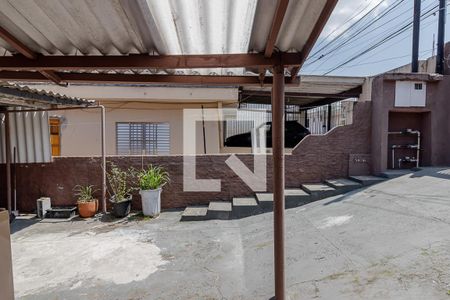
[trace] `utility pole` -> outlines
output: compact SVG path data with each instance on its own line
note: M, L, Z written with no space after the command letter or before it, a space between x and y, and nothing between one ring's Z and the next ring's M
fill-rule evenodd
M445 57L444 50L445 29L446 13L446 0L439 0L439 13L438 36L437 48L436 69L436 73L441 74L445 73L444 72Z
M420 29L421 7L421 0L414 0L414 10L413 31L412 56L412 63L411 72L416 73L418 72L419 62L419 51Z
M11 149L10 128L10 113L6 110L3 111L3 112L5 116L5 122L4 120L5 128L5 148L6 156L5 154L6 162L6 181L7 201L7 208L10 215L12 212L12 201L11 180Z

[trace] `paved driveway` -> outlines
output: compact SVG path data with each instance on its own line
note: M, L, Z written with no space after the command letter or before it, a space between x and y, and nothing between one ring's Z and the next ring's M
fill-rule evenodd
M155 220L130 221L125 223L107 223L96 220L65 223L38 223L31 225L23 221L15 223L16 232L12 236L16 294L19 299L261 299L273 297L272 232L272 213L231 221L178 222L181 212L166 212ZM291 299L450 299L450 169L428 169L418 173L391 180L363 190L309 204L286 212L287 290Z

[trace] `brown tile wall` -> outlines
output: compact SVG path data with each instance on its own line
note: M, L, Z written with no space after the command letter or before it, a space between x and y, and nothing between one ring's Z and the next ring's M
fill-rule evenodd
M286 187L299 187L301 183L314 182L320 182L326 179L348 176L349 166L349 158L351 154L370 154L371 114L371 102L359 102L355 104L354 121L352 125L336 128L326 135L320 136L308 136L294 149L292 155L286 155ZM19 211L31 212L35 210L35 200L42 196L51 197L53 206L74 204L75 200L72 190L76 184L93 184L100 188L101 182L100 157L64 157L55 159L53 163L47 164L22 164L17 167L17 198ZM197 178L208 179L221 179L222 191L216 193L206 192L183 192L183 156L144 157L144 165L151 164L157 164L163 166L170 173L171 183L165 187L162 196L162 208L178 208L194 204L206 204L212 200L228 200L236 196L249 196L254 194L224 162L230 155L207 155L197 157ZM120 157L116 156L107 158L119 166L141 168L141 157ZM0 190L0 207L5 206L5 190L4 165L0 166L0 180L2 184ZM251 170L253 163L253 155L237 155ZM268 156L268 191L272 189L271 156ZM135 209L140 209L140 199L137 193L132 204Z
M441 80L427 82L427 96L426 107L422 108L398 108L394 107L395 99L395 80L415 80L422 81L428 74L384 74L373 79L372 94L372 161L372 173L377 174L381 173L391 168L390 159L391 153L389 149L389 143L394 143L394 138L398 139L402 137L393 137L389 141L388 134L389 130L395 130L403 128L412 128L421 130L422 134L421 157L422 155L420 166L446 166L450 165L450 118L448 118L450 107L449 95L450 79L450 75L444 75Z

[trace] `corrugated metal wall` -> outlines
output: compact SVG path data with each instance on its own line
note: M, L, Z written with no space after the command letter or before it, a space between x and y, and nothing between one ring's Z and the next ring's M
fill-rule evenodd
M43 163L52 161L49 124L48 116L48 112L21 112L19 113L10 113L10 127L11 149L11 158L13 158L14 152L14 147L16 150L16 163ZM6 163L5 138L5 114L0 114L1 121L0 128L0 163Z

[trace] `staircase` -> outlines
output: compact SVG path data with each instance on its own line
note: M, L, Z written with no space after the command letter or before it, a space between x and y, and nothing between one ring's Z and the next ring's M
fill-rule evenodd
M208 206L190 206L185 209L181 217L181 221L199 221L215 219L223 220L238 219L271 211L273 210L273 193L256 193L254 197L237 197L232 199L232 201L211 201ZM359 188L375 184L386 180L386 178L371 176L354 176L347 178L328 180L323 183L315 184L303 184L300 189L285 189L285 208L291 208L296 207L322 199L346 193Z

